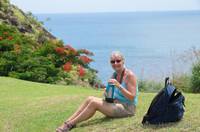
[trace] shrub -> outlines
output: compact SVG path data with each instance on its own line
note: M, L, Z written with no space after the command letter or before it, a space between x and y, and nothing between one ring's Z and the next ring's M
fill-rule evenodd
M172 82L176 88L180 90L180 91L187 92L192 92L191 87L191 75L187 74L175 74L173 77L173 82Z
M192 92L197 93L199 93L200 91L200 61L198 61L198 62L193 64L192 71L192 75L191 79L192 85Z
M197 93L199 93L200 91L200 50L195 48L196 47L192 47L182 58L184 58L187 63L188 60L190 64L191 62L192 66L192 73L190 83L191 81L191 89L190 91Z
M89 65L93 60L87 57L93 55L93 53L85 49L77 50L68 44L64 46L63 41L47 40L42 43L38 43L35 37L25 35L19 32L15 27L2 24L0 27L0 76L8 76L26 80L38 82L51 83L56 83L73 84L93 84L97 79L96 72L89 67Z
M164 87L164 83L158 82L159 81L147 80L139 80L138 83L138 87L139 91L146 92L157 92Z

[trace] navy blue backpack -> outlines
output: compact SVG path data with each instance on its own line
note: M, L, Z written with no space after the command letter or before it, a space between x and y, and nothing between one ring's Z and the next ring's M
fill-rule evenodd
M184 103L185 99L181 92L178 92L174 86L170 83L169 82L169 78L168 76L165 80L165 87L156 95L152 101L150 106L147 112L143 118L142 123L143 124L158 124L171 122L175 122L181 120L183 116L184 112Z

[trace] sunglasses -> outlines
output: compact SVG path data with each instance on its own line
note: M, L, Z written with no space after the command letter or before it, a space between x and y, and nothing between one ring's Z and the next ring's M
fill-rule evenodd
M120 63L122 61L120 60L111 60L110 63L113 64L116 62L116 63Z

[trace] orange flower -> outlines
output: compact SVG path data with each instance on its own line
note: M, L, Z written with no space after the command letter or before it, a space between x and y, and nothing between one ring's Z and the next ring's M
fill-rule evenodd
M68 72L71 71L72 67L72 66L71 62L69 62L65 63L65 65L63 67L64 71Z
M0 36L0 41L4 39L2 38L4 37Z
M77 53L76 48L75 50L72 46L68 45L65 45L64 48L68 50L74 55L78 54Z
M4 35L7 35L9 33L7 32L3 32Z
M78 67L78 74L81 78L82 77L85 75L85 70L80 64Z
M10 36L6 39L11 40L13 40L13 38L14 37Z
M57 47L56 49L55 47L55 51L59 54L64 54L65 53L65 49L61 47Z
M93 60L86 56L80 56L79 58L82 62L87 64L91 62L92 60L93 62Z

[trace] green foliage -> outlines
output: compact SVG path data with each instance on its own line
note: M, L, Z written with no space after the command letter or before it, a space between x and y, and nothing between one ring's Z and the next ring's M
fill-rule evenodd
M159 82L151 80L140 80L139 79L138 84L139 91L146 92L157 92L164 87L164 83Z
M9 5L9 0L0 0L0 11L2 11L7 12Z
M16 8L14 8L13 11L14 14L13 14L17 19L18 17L18 21L24 23L25 23L27 19L26 16L25 16L20 12L22 11Z
M193 92L191 88L191 75L187 74L174 74L173 78L170 79L170 80L175 87L180 91L187 92ZM143 92L157 92L161 89L164 88L164 80L162 81L145 80L144 80L140 80L138 81L139 83L139 90Z
M14 71L16 69L16 65L17 65L16 61L15 61L17 57L15 54L16 53L10 52L4 52L4 54L1 54L0 57L0 75L4 76L8 76L9 72Z
M199 93L200 91L200 58L200 50L195 47L193 47L191 48L183 53L183 54L178 57L181 62L182 62L181 65L184 65L184 62L186 65L190 64L191 66L191 70L189 72L185 73L178 73L174 71L173 72L173 83L176 87L177 88L182 91L186 92L190 92Z
M182 58L183 58L186 63L190 63L192 64L191 69L192 69L191 72L192 73L190 78L190 84L191 82L190 87L191 89L188 91L196 93L200 93L200 49L195 48L197 47L193 47L187 51L186 54L181 57ZM186 83L186 85L189 84L189 83Z
M90 84L93 85L97 79L96 72L88 66L93 60L88 57L94 54L86 49L76 50L72 46L68 45L65 46L63 42L58 40L50 33L46 29L42 27L42 23L38 21L36 17L30 12L25 13L21 10L15 6L10 4L8 0L0 0L0 16L2 16L0 19L0 76L8 76L31 81L49 83L75 84L86 85Z
M89 51L85 50L80 51L75 49L68 45L63 47L63 43L60 41L51 40L45 41L41 44L37 43L36 38L22 34L15 27L9 26L5 24L1 24L0 27L0 76L8 76L20 79L28 80L37 82L50 83L75 84L79 84L83 85L87 84L92 84L97 77L95 72L89 67L89 63L93 60L85 56L81 57L84 54L92 55Z
M196 93L200 93L200 61L198 61L198 62L193 64L192 71L192 76L191 80L192 84L192 92Z
M10 72L9 76L21 79L33 81L38 82L51 83L55 83L59 78L57 76L58 72L59 74L59 69L55 68L55 67L52 62L48 60L49 59L41 56L39 57L30 58L26 60L24 60L20 65L19 63L19 68L15 71L14 72Z
M39 27L42 25L43 25L43 23L38 21L37 17L32 14L31 12L27 12L26 15L26 16L30 22L31 23L36 26Z
M173 76L173 82L172 82L175 87L181 91L186 92L192 92L191 85L191 75L187 74L177 74Z

